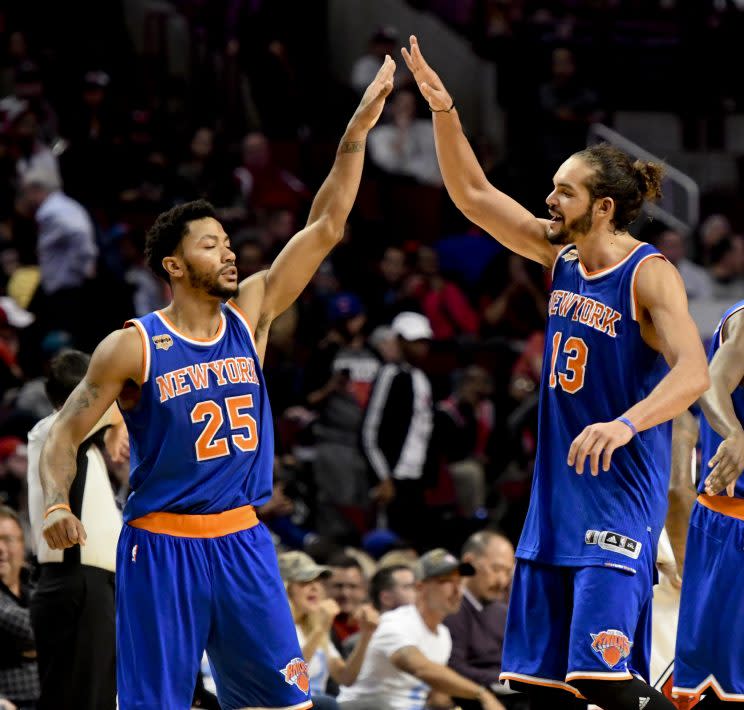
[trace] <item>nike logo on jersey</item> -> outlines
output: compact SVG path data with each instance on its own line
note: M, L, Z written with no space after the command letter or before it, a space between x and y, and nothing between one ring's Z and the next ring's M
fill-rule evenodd
M259 384L253 357L234 357L196 364L174 370L156 377L156 383L159 391L161 403L192 391L204 389L212 385L223 386L227 384L250 383Z
M564 290L556 289L551 292L549 303L549 315L562 317L577 321L608 335L614 338L616 337L616 325L622 318L622 314L600 302L588 297Z
M644 710L650 701L650 697L643 697L639 698L639 710Z

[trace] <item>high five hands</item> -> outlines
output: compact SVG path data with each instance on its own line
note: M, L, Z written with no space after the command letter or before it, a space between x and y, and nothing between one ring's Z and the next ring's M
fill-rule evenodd
M366 132L370 130L377 122L382 112L386 98L393 89L393 77L396 66L390 55L386 55L384 62L373 80L366 89L360 103L350 121L349 127Z
M435 112L441 111L448 112L453 106L453 101L436 72L429 66L422 54L416 36L410 35L410 50L402 47L402 55L418 86L422 95L428 103L431 110Z

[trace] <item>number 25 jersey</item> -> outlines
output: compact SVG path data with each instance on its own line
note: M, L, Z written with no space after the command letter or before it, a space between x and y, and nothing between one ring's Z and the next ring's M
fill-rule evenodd
M538 444L529 510L516 556L549 564L572 566L605 565L633 572L655 558L656 545L665 517L670 466L670 424L664 424L642 432L614 452L609 471L600 470L598 477L591 475L588 457L581 476L566 461L572 441L590 424L612 421L649 394L668 370L663 358L642 339L636 311L635 282L639 266L649 259L662 257L656 249L640 242L619 264L594 272L586 271L573 244L562 249L554 263L540 392Z
M138 405L123 413L130 436L130 494L124 510L124 521L130 521L152 512L160 511L187 514L213 514L246 505L260 506L271 498L274 449L272 415L258 356L248 322L233 302L221 306L220 325L217 334L209 340L194 339L180 333L160 310L127 323L139 331L144 347L142 383Z

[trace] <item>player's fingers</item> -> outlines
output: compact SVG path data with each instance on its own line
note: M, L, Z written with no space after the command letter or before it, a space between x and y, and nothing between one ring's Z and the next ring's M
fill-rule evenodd
M610 468L611 460L613 454L617 447L617 445L610 443L608 443L604 450L603 457L603 471L607 472Z
M574 439L569 449L567 460L567 466L573 466L577 452L587 433L586 429Z
M404 46L401 50L401 53L407 66L412 73L415 73L415 64L414 60L409 52Z
M63 549L62 541L60 536L56 525L50 527L46 529L45 537L51 549Z
M736 481L735 480L728 484L726 488L726 492L728 497L734 497Z
M592 447L596 440L596 435L590 434L584 441L577 451L575 466L577 474L582 475L584 471L584 467L587 456L589 455Z
M64 531L68 541L73 544L77 543L79 538L78 535L78 531L75 520L71 518L65 519Z
M723 454L723 450L720 445L718 449L708 463L708 468L713 468L720 460Z
M607 444L606 438L600 437L591 448L589 452L589 463L592 476L597 476L599 473L599 459Z
M85 546L87 539L87 534L83 525L81 521L77 520L76 522L78 529L78 539L80 545Z
M414 59L419 68L423 70L430 70L430 68L426 61L423 57L417 40L415 36L411 35L410 39L411 47L411 55Z

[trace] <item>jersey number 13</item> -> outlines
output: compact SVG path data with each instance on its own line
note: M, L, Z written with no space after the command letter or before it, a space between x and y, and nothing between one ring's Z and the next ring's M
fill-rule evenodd
M565 372L556 372L556 364L563 336L562 331L558 331L553 334L549 386L554 389L559 385L566 393L573 394L580 390L584 384L586 366L588 354L588 347L582 338L573 336L566 339L562 349L567 356Z

